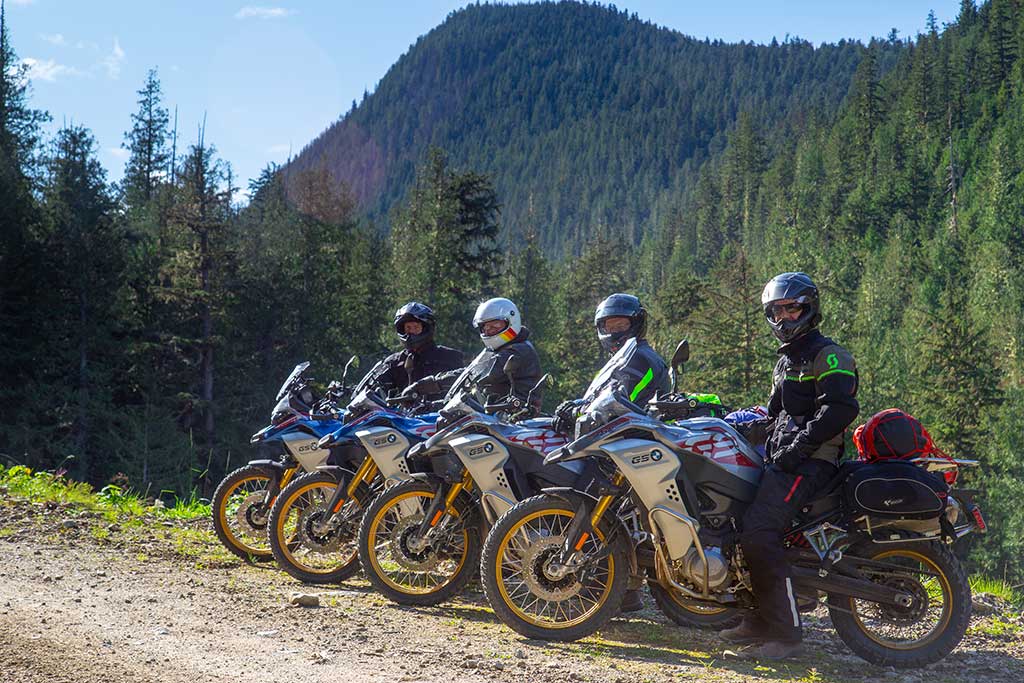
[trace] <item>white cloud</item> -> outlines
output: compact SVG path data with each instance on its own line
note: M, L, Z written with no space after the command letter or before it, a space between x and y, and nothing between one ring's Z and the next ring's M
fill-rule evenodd
M291 146L287 144L276 144L267 148L266 151L267 154L275 156L287 154L291 151Z
M283 18L295 13L294 11L286 8L278 7L267 7L245 6L240 9L235 15L235 19L246 19L250 18L269 19Z
M130 155L130 151L126 149L119 147L110 147L105 150L110 154L110 155L119 160L126 160Z
M78 76L85 75L81 71L73 67L61 64L52 59L40 60L26 56L21 62L27 66L26 77L30 80L39 80L53 82L62 76Z
M101 61L101 65L107 70L107 74L110 79L116 79L120 76L121 65L125 57L125 52L120 46L118 38L114 37L113 51L105 58Z
M67 41L63 35L59 33L54 34L40 34L40 38L46 42L55 45L59 46L63 46L67 45Z

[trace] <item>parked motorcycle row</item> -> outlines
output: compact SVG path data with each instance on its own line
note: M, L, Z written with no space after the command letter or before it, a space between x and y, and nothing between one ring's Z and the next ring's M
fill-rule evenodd
M346 380L356 361L350 359L341 378L318 397L305 363L296 366L279 390L270 424L251 437L260 457L225 477L212 499L217 536L232 553L251 561L275 560L290 575L308 584L338 583L362 570L377 592L402 605L433 606L454 598L477 576L498 619L530 639L575 640L591 634L620 612L625 591L647 586L659 610L680 626L723 629L756 605L735 526L757 490L765 458L732 425L715 395L680 393L676 383L689 352L684 340L671 358L673 391L642 406L631 402L611 376L632 350L632 339L614 355L588 388L573 439L552 430L552 419L532 415L533 395L483 405L474 378L492 373L470 364L439 403L384 396L376 383L380 362L352 387ZM786 538L800 611L824 605L840 638L861 658L880 665L915 668L941 659L961 641L970 616L971 596L964 570L950 549L952 541L986 527L970 490L938 491L939 509L864 509L864 489L901 480L899 467L950 473L973 461L927 457L892 463L882 479L865 463L845 462L832 485L800 512ZM499 370L513 378L517 369L512 361Z

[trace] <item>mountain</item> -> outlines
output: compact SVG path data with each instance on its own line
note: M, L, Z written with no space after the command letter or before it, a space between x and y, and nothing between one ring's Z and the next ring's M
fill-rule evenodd
M777 122L813 115L831 116L845 97L863 49L857 41L817 47L798 39L763 46L694 39L610 7L571 2L547 2L527 5L473 5L456 12L414 44L385 75L376 90L306 146L291 166L300 170L325 165L338 180L350 185L366 215L386 225L389 209L404 196L429 145L444 147L455 164L492 175L503 205L503 225L511 235L532 228L549 254L574 252L594 235L621 235L634 242L665 217L678 196L694 184L699 165L722 149L739 113L746 112L767 131ZM902 45L882 43L880 66L884 70Z

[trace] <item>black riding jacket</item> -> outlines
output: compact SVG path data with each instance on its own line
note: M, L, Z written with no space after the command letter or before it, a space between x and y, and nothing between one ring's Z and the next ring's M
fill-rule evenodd
M773 373L773 388L768 404L769 417L766 427L770 429L766 446L769 458L783 448L792 446L805 456L837 464L843 453L845 431L858 415L859 407L857 399L858 375L854 359L848 351L815 329L799 338L779 347L780 356Z
M512 394L521 399L526 399L530 391L542 377L542 371L539 356L533 344L529 340L530 331L524 326L514 340L494 350L486 349L474 360L473 365L488 372L486 376L477 384L478 388L485 398L485 402L492 403ZM433 376L438 388L446 392L454 383L464 368ZM515 371L513 384L502 370L511 355L518 356L519 367ZM540 389L535 394L532 402L535 408L539 408L542 398ZM433 389L425 380L423 386Z
M389 356L383 362L384 367L378 379L378 386L388 394L399 393L409 385L428 376L451 371L464 365L463 352L430 342L412 350L404 349ZM423 395L426 400L437 400L443 397L443 391Z
M613 377L628 394L631 401L644 407L654 395L664 395L671 392L672 387L667 364L645 339L638 339L636 349L625 366L615 371Z

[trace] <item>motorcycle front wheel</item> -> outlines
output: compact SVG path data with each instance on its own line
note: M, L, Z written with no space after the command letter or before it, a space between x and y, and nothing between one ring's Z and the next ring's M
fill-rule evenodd
M624 533L615 533L604 519L579 550L580 555L591 557L575 570L567 572L553 568L552 564L559 558L567 531L579 506L558 497L540 494L520 502L500 517L486 538L481 564L481 575L486 596L496 615L513 630L529 638L570 641L592 634L618 613L627 587L630 570L628 541Z
M356 539L363 513L371 495L364 481L360 483L352 498L344 502L340 510L331 512L326 509L337 487L349 485L348 475L339 479L330 473L317 471L305 474L292 481L279 494L270 512L269 523L270 546L275 559L288 574L305 583L318 584L338 583L352 577L358 570Z
M276 470L252 465L246 465L228 474L217 487L211 504L214 529L219 539L229 551L246 561L270 561L273 557L267 536L269 506L265 500L270 485L278 474Z
M453 511L446 514L438 526L440 533L436 538L425 541L420 538L419 528L436 494L435 488L427 483L414 480L394 486L379 496L367 510L359 534L359 554L366 576L377 590L394 602L404 605L429 606L445 602L462 591L479 567L480 547L479 516L477 508L457 499Z

